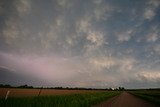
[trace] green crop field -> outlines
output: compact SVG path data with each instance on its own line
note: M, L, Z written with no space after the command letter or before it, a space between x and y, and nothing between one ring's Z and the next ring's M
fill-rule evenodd
M8 100L2 99L0 99L0 106L3 107L89 107L93 105L97 104L107 99L117 95L121 93L120 91L106 91L108 92L103 92L87 93L83 93L68 95L60 95L46 96L32 97L14 98L15 97L6 99Z
M130 93L145 100L147 100L154 103L158 105L160 105L160 91L158 90L138 90L134 91L129 91Z

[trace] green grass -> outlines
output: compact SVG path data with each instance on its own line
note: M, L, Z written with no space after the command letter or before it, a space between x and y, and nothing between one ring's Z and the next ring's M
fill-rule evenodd
M160 91L148 90L141 90L139 91L130 91L130 93L145 100L149 101L157 105L160 105Z
M100 102L117 95L121 93L117 91L110 91L108 92L101 92L89 93L66 95L47 96L34 97L18 98L8 98L7 100L1 99L0 100L0 106L3 107L89 107L96 104L100 103Z

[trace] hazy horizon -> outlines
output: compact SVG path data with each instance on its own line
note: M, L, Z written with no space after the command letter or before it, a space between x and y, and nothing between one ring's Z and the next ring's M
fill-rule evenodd
M121 86L127 88L149 88L160 87L160 0L1 0L0 3L0 67L4 67L10 69L12 73L24 75L29 79L32 77L28 85L46 86L79 87L103 88L112 87L117 87ZM6 76L7 78L0 79L0 84L10 80L10 76ZM20 84L22 80L16 81L13 80L11 84ZM32 81L33 77L37 80Z

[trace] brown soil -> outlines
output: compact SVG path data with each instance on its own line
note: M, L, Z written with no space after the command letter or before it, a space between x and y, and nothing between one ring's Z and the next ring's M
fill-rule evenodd
M97 107L157 107L152 104L146 101L136 97L126 92L124 92L118 96L112 98L106 101L101 103L101 104L94 106Z
M0 98L5 98L5 96L8 90L9 91L10 91L9 97L23 97L34 96L38 96L40 89L24 89L10 88L0 88ZM93 90L92 91L90 90L65 90L51 89L42 89L41 94L40 93L41 97L43 95L61 95L72 94L81 93L85 93L98 92Z

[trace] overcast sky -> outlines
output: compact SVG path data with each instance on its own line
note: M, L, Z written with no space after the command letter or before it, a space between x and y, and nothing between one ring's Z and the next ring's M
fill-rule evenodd
M160 0L0 0L0 66L10 69L19 74L24 74L31 75L47 82L54 86L85 87L90 87L101 88L122 86L128 88L137 88L160 87Z

